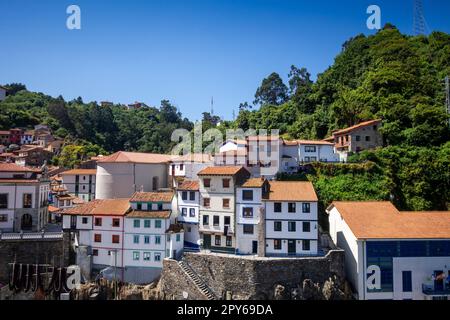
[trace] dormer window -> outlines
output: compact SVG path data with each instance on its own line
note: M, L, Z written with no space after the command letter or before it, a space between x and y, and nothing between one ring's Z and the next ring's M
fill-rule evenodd
M209 188L210 187L211 179L207 178L205 178L204 180L203 178L203 183L205 188Z

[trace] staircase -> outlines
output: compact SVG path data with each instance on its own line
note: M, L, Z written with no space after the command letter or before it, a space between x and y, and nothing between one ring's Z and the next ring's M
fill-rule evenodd
M183 261L179 261L178 263L181 268L185 273L192 281L201 292L206 296L208 300L218 300L216 296L213 292L205 283L192 269L187 263Z

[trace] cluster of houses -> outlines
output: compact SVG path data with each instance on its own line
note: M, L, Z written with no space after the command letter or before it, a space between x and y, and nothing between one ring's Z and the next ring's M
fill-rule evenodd
M57 216L61 218L63 231L70 234L76 253L76 262L86 277L98 273L106 277L117 277L127 282L146 283L158 277L162 271L163 259L179 259L185 251L200 251L211 254L253 255L267 259L287 259L320 256L325 254L320 238L318 197L311 182L305 181L276 181L276 174L295 172L301 164L313 161L340 161L342 155L373 147L382 143L378 131L380 123L376 120L361 124L350 131L346 129L335 132L332 141L287 141L279 137L264 137L227 140L214 156L205 154L171 155L120 151L108 156L98 157L79 168L65 171L51 177L45 169L32 169L11 163L0 163L0 228L3 232L38 231ZM347 277L358 299L448 299L450 292L450 212L400 212L389 202L343 202L335 201L327 209L330 235L335 244L345 252L345 268ZM259 157L264 152L269 153L269 157ZM269 167L276 171L265 170Z

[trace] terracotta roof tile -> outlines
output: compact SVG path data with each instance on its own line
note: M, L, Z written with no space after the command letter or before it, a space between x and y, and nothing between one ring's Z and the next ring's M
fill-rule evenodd
M170 216L171 212L170 210L156 211L148 211L136 210L132 210L131 212L126 215L126 217L131 218L151 218L168 219Z
M130 200L132 202L171 202L174 195L173 192L135 192L132 196Z
M95 199L95 200L81 204L75 207L63 210L62 214L75 215L111 215L122 216L126 214L130 209L129 199Z
M193 162L198 162L202 163L209 162L213 161L213 157L209 154L193 153L195 154L189 154L177 156L173 156L172 162L182 162L180 161L186 162L184 161Z
M178 185L177 189L180 190L187 190L198 191L199 189L199 181L189 180L185 180L180 184Z
M203 169L196 175L217 175L222 176L220 175L228 176L232 176L240 172L241 171L247 171L248 174L249 172L244 167L240 166L212 166Z
M151 164L166 163L173 159L175 156L163 154L145 153L130 152L120 151L109 156L105 156L97 160L98 163L142 163Z
M0 163L0 172L41 172L41 170L39 169L25 167L17 165L13 163Z
M269 194L268 201L314 201L312 202L318 201L317 195L311 182L305 181L270 181L270 190Z
M328 213L333 207L337 209L342 217L357 238L362 239L450 239L450 211L412 212L401 212L391 203L386 201L384 202L371 201L363 202L342 202L338 201L333 203L327 210Z
M95 169L73 169L71 170L65 171L60 173L60 175L64 176L65 175L96 175L97 170Z
M346 128L333 132L333 135L348 133L355 130L368 126L380 123L383 120L379 119L375 119L377 120L371 120L363 122L360 123L350 127Z
M267 180L263 178L249 178L251 179L247 179L240 187L249 188L258 188L262 187Z

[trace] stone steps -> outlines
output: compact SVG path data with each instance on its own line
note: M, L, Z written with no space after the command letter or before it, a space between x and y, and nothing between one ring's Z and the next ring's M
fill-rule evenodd
M179 261L178 263L179 265L185 273L194 283L201 292L206 296L208 300L217 300L217 298L210 288L206 285L194 271L183 261Z

